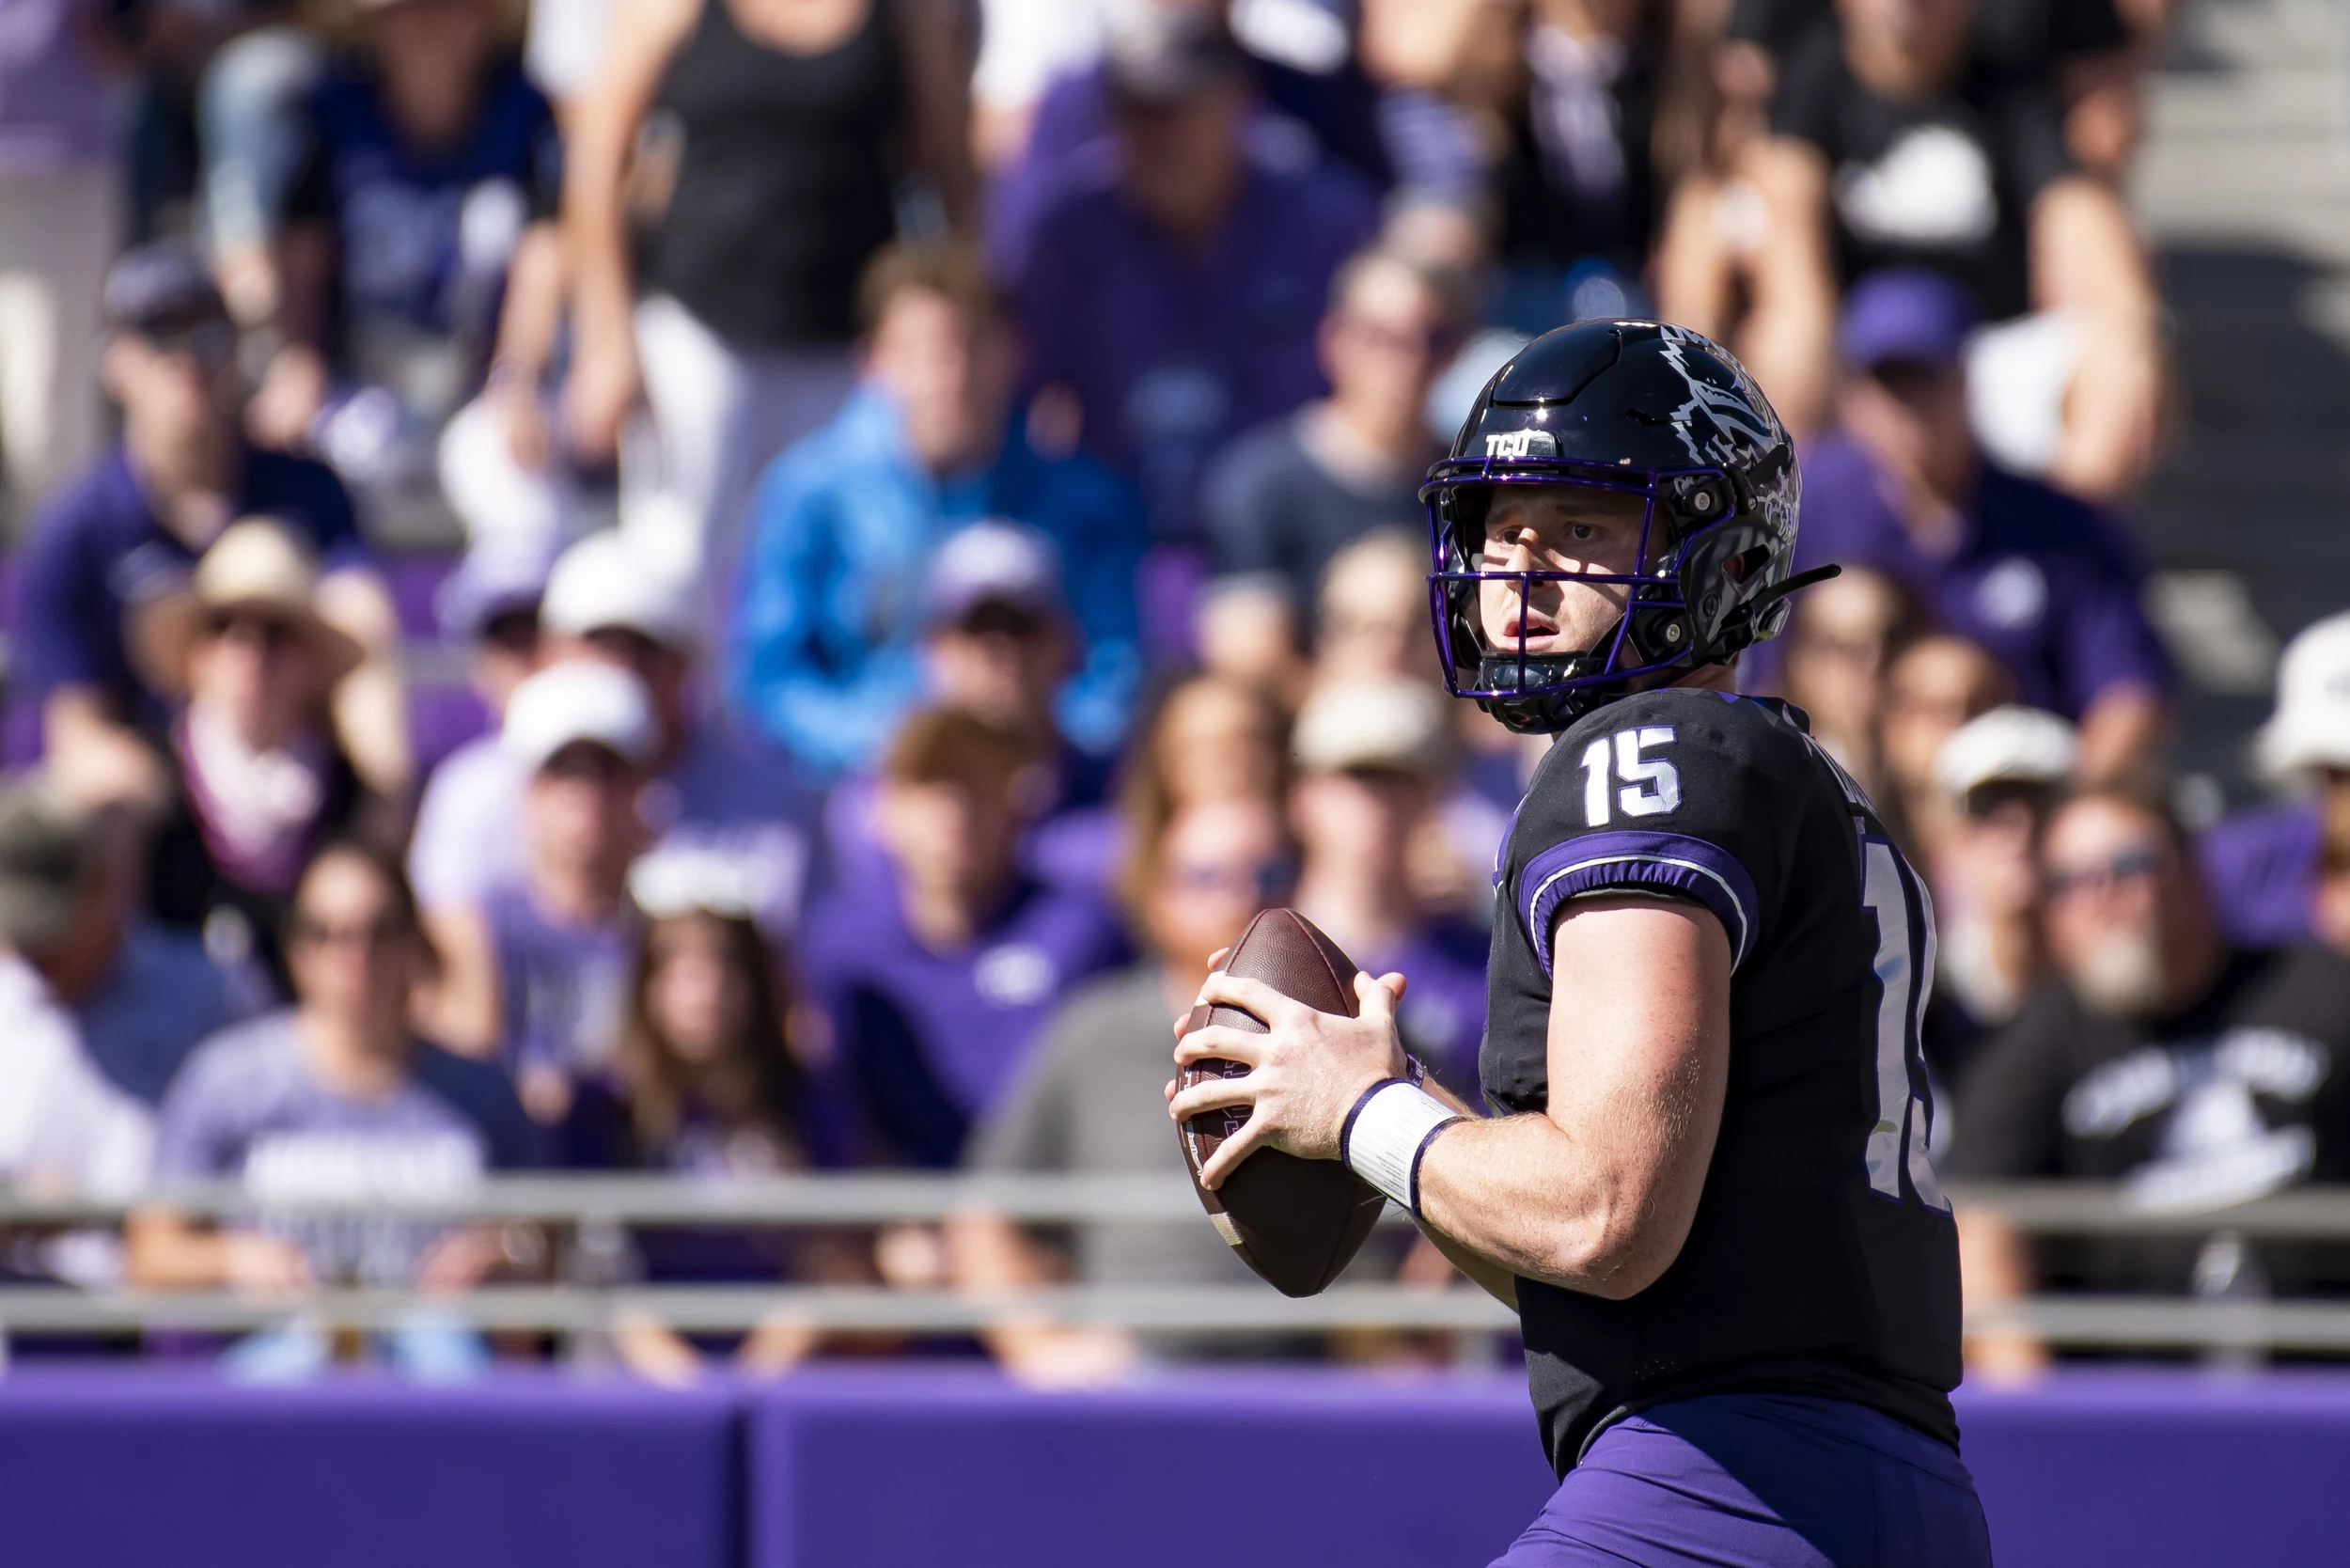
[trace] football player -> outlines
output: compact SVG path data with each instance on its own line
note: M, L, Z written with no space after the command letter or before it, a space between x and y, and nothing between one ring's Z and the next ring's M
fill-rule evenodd
M1259 983L1213 974L1198 996L1265 1019L1269 1034L1208 1025L1180 1037L1176 1059L1234 1058L1251 1071L1168 1093L1177 1120L1226 1105L1250 1112L1202 1173L1212 1187L1259 1146L1345 1162L1409 1212L1461 1269L1520 1312L1533 1397L1559 1490L1496 1568L1623 1562L1975 1568L1989 1561L1987 1536L1947 1395L1960 1376L1960 1292L1953 1220L1926 1157L1932 1107L1917 1037L1935 941L1928 896L1858 789L1809 737L1799 710L1734 693L1733 660L1785 621L1800 481L1790 439L1747 372L1716 344L1669 324L1593 321L1537 338L1496 373L1423 491L1433 527L1432 610L1449 683L1516 729L1555 732L1500 856L1480 1080L1495 1117L1470 1116L1404 1054L1393 1020L1404 976L1363 977L1358 1019L1315 1012Z

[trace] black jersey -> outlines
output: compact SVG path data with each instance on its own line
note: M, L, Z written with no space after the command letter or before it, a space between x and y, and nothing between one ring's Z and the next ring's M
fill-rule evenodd
M1517 1286L1531 1387L1554 1469L1564 1475L1591 1435L1617 1413L1701 1392L1778 1391L1852 1399L1957 1443L1948 1391L1960 1378L1960 1294L1954 1225L1925 1154L1932 1108L1917 1033L1934 946L1929 898L1856 787L1810 739L1799 712L1780 703L1683 688L1643 693L1604 705L1569 728L1541 763L1503 847L1489 977L1489 1020L1480 1067L1486 1097L1507 1114L1545 1108L1552 929L1566 900L1606 890L1645 891L1700 903L1719 919L1733 950L1729 1079L1718 1136L1693 1225L1679 1256L1653 1286L1620 1302L1522 1279Z

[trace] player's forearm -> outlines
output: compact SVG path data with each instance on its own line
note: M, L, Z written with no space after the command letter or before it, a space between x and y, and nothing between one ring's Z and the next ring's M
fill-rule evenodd
M1553 930L1554 994L1549 1022L1546 1110L1452 1127L1431 1142L1420 1163L1420 1213L1442 1231L1514 1275L1611 1299L1629 1297L1653 1282L1677 1256L1689 1231L1711 1160L1727 1083L1731 957L1726 933L1714 915L1690 905L1615 892L1569 902Z
M1423 1225L1496 1270L1609 1299L1626 1298L1653 1282L1679 1251L1692 1215L1656 1191L1643 1162L1610 1160L1602 1151L1580 1147L1545 1116L1526 1115L1453 1126L1433 1142L1422 1161L1419 1187Z

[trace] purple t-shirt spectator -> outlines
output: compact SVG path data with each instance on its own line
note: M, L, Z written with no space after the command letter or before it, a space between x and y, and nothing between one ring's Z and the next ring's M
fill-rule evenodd
M459 1190L486 1170L536 1164L537 1138L503 1074L425 1044L415 1045L408 1080L383 1099L350 1099L317 1080L302 1058L294 1012L281 1011L213 1036L190 1057L163 1103L158 1124L155 1174L160 1183L238 1180L264 1205L258 1227L297 1242L321 1282L400 1288L412 1284L417 1262L444 1226L381 1215L295 1218L271 1216L266 1200L371 1194L413 1196Z
M1052 775L1054 792L1022 838L1018 859L1024 874L1049 886L1075 894L1100 898L1110 896L1125 836L1111 801L1112 770L1100 758L1065 746ZM886 850L881 841L877 819L879 782L868 772L843 777L822 797L820 845L822 861L816 880L823 889L860 884L882 885L892 873Z
M1798 572L1829 562L1872 568L1905 585L1942 629L1974 639L1993 653L2013 677L2019 700L2076 719L2107 691L2129 686L2169 691L2173 671L2139 605L2139 573L2121 538L2088 506L2038 482L1986 466L1959 546L1945 558L1919 548L1888 498L1886 483L1869 457L1850 440L1829 433L1803 455L1803 498L1795 564Z
M769 895L758 913L762 929L779 936L793 929L803 898L817 801L773 749L741 740L713 721L693 729L676 764L647 787L639 810L659 849L715 852L758 869L758 881ZM408 870L421 901L429 907L480 902L498 889L517 886L523 876L522 797L527 781L523 768L492 734L469 743L444 760L427 782L411 844Z
M513 1073L538 1065L584 1075L602 1068L608 1060L621 1019L630 957L626 933L619 922L575 924L549 917L518 887L494 889L481 903L497 973L501 1058Z
M914 938L892 880L884 876L843 885L812 907L801 949L801 965L812 998L831 1021L837 1058L879 1137L913 1164L940 1169L956 1165L968 1126L990 1107L1026 1058L1057 1000L1074 983L1121 959L1124 942L1115 921L1098 902L1028 882L1018 885L990 927L960 952L934 954Z
M127 604L184 579L200 553L163 526L118 447L55 494L35 518L19 591L16 696L36 705L60 685L89 686L113 699L127 721L160 724L164 710L143 687L129 662L122 636ZM247 451L231 503L234 515L263 514L281 520L307 541L330 565L356 556L361 544L349 495L332 470L315 461L260 450Z
M1326 390L1316 354L1316 332L1336 267L1373 235L1377 207L1367 185L1343 171L1324 166L1294 174L1250 166L1221 230L1190 255L1136 211L1105 174L1079 180L1042 221L1013 288L1034 382L1065 384L1080 400L1086 445L1140 483L1154 533L1163 538L1198 537L1197 489L1206 458L1233 432L1286 413Z
M2198 861L2225 934L2232 943L2249 948L2285 947L2311 938L2311 905L2319 870L2324 833L2320 811L2312 801L2294 801L2236 813L2211 826L2198 840Z
M651 1170L708 1181L762 1178L797 1168L832 1169L848 1166L853 1115L835 1083L819 1080L802 1084L792 1121L785 1131L794 1144L783 1149L762 1136L746 1136L711 1117L690 1099L682 1106L676 1134L650 1146L636 1135L627 1102L608 1085L583 1082L559 1134L563 1164L572 1168ZM769 1227L664 1226L631 1229L630 1252L622 1261L624 1276L658 1282L772 1282L795 1277L798 1239L792 1231Z

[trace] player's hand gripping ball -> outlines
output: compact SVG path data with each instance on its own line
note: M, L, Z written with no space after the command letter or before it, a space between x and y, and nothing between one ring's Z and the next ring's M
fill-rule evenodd
M1193 1012L1180 1023L1171 1108L1196 1189L1220 1234L1260 1276L1289 1296L1321 1292L1350 1262L1382 1211L1384 1197L1337 1159L1340 1131L1364 1089L1402 1070L1403 1058L1392 1013L1402 977L1374 980L1361 973L1327 935L1292 909L1259 914L1204 986Z

